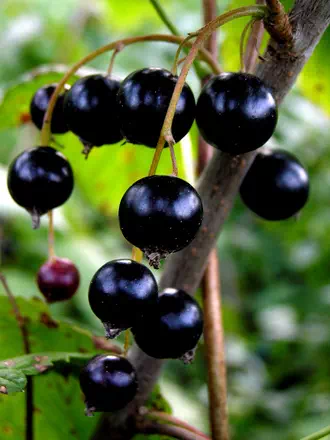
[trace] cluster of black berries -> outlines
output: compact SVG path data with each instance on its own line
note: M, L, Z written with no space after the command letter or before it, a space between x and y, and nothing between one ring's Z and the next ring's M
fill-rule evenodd
M92 310L103 323L108 338L116 337L122 330L131 329L137 344L147 355L157 358L180 358L189 363L203 329L202 312L196 301L184 291L171 288L166 289L159 295L155 278L147 267L132 260L115 260L107 263L98 270L92 279L89 290L89 300ZM56 103L51 124L51 132L60 134L70 130L80 138L88 152L91 147L116 143L123 139L155 149L177 78L165 69L149 69L135 71L121 82L113 76L93 75L78 80L71 88L67 87ZM269 89L256 76L240 73L225 73L211 78L202 91L196 106L191 89L185 84L181 93L173 119L172 134L176 143L187 134L195 120L204 139L221 151L233 155L249 152L263 146L273 134L277 120L276 103ZM188 246L197 234L203 220L203 209L200 197L191 185L178 177L157 175L143 178L133 184L125 193L119 206L119 220L122 233L129 242L143 251L152 267L158 268L161 259ZM241 196L247 206L261 217L271 220L286 219L296 214L307 201L309 185L307 173L295 157L281 150L260 152L241 186ZM8 188L15 201L30 213L36 227L40 216L62 204L69 198L73 188L73 174L70 165L62 154L47 145L26 151L16 158L9 169ZM123 357L101 355L92 359L82 371L80 381L86 400L87 414L97 411L114 411L123 407L134 397L137 389L137 379L133 366ZM70 298L78 288L79 274L73 263L65 259L53 258L42 266L38 274L38 286L49 302ZM41 128L45 113L55 86L47 86L38 90L31 101L31 117L37 127Z

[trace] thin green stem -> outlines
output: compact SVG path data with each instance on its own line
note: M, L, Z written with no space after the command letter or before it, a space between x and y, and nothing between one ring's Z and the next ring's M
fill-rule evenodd
M162 21L167 27L173 35L180 35L179 31L170 19L164 9L160 4L158 0L150 0L150 2L153 6Z
M173 35L153 34L151 35L128 38L116 41L108 44L92 52L72 66L64 76L57 86L50 100L44 119L41 135L41 145L47 146L49 144L51 133L51 120L54 108L58 97L67 82L76 72L80 67L96 58L98 56L102 54L115 49L120 46L124 47L133 44L141 42L166 42L174 44L180 44L185 38ZM201 58L210 66L215 73L219 72L219 67L207 50L201 48L200 53ZM188 41L187 46L193 46Z
M327 426L327 427L315 433L308 436L302 438L301 440L318 440L323 438L328 435L330 435L330 426Z
M171 132L171 128L176 109L177 104L179 100L181 92L184 86L186 78L193 63L199 51L202 47L204 43L217 28L237 18L251 15L256 18L261 19L265 18L269 11L267 7L258 5L251 5L253 6L244 7L233 10L222 15L210 22L198 31L198 35L185 61L183 66L172 96L163 125L161 131L159 139L153 159L149 172L149 176L156 174L157 167L166 141L170 140L174 142Z

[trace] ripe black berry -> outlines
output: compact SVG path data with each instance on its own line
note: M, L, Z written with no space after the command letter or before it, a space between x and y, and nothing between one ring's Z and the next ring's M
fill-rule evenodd
M12 163L9 168L7 181L9 192L16 203L23 207L31 214L35 229L39 224L39 217L50 210L63 204L69 197L73 189L73 175L71 167L69 163L63 155L51 147L36 147L20 154Z
M157 144L160 133L171 98L178 78L165 69L155 68L147 68L133 72L122 83L118 93L119 112L121 128L122 133L128 142L139 144L143 144L149 147L155 148ZM175 143L179 141L188 133L195 118L195 100L192 92L189 86L185 84L181 93L173 121L172 128L172 133Z
M114 77L108 77L98 74L88 76L80 79L72 86L65 98L64 107L64 111L67 123L71 131L81 138L82 141L93 146L100 146L106 144L111 144L119 142L122 138L119 127L118 112L116 97L120 85L120 81Z
M80 385L82 390L85 395L86 415L91 415L95 412L111 412L119 410L125 407L135 396L138 384L135 371L132 365L126 358L108 355L98 355L89 361L87 365L81 370L80 377Z
M193 352L203 331L203 318L201 309L195 300L184 291L170 288L164 290L159 298L158 305L158 309L143 322L141 326L132 329L137 344L145 353L152 357L159 358L181 358L186 362L190 362L193 357Z
M121 331L129 328L141 321L148 313L152 312L157 303L158 293L158 289L156 281L150 270L145 266L132 260L126 259L120 259L111 261L102 266L95 274L91 281L89 291L89 302L92 309L96 316L103 322L106 332L107 338L115 338Z
M194 238L202 222L203 210L201 199L195 189L187 182L177 177L156 175L143 178L133 184L126 192L121 201L119 209L119 220L122 233L129 242L143 251L148 258L151 265L158 268L160 259L165 257L170 253L176 252L187 246Z
M51 259L42 265L39 270L37 276L37 283L40 290L48 303L52 303L69 299L74 295L78 288L80 280L79 272L74 264L69 259L56 257Z
M250 168L241 185L240 192L241 198L248 208L261 217L267 220L284 220L298 213L303 207L307 201L309 192L309 178L306 171L295 156L283 150L267 150L259 152Z
M33 122L40 131L42 129L43 121L50 100L56 88L56 84L52 84L47 86L41 87L34 95L30 104L30 110L31 118ZM65 87L65 93L60 94L55 105L52 118L51 125L51 132L55 134L62 134L67 133L68 129L64 115L63 107L64 99L66 92L69 88L67 84Z
M204 139L213 146L225 152L235 155L254 150L265 144L272 135L275 129L277 121L277 109L275 101L269 88L256 76L244 73L223 73L212 78L204 87L197 102L196 121L199 129Z

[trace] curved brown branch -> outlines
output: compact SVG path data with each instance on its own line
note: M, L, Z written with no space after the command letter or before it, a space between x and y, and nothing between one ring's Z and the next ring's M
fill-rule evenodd
M158 434L165 435L181 440L205 440L206 437L197 435L197 434L185 429L178 426L168 424L160 423L153 421L149 421L142 423L144 424L137 428L137 432L148 434Z
M241 181L247 171L255 156L255 151L244 155L233 157L217 151L202 175L198 185L198 189L203 201L205 212L204 222L199 233L193 243L186 249L172 256L166 264L159 288L169 287L182 288L192 294L196 291L204 272L208 256L216 241L230 212ZM276 100L280 103L296 81L298 75L309 58L324 32L330 23L330 2L326 0L296 0L295 5L290 15L293 32L293 48L282 47L275 40L270 41L265 57L267 61L258 65L257 73L273 90ZM139 391L134 402L125 409L120 415L122 426L135 418L139 407L143 405L158 379L162 366L164 362L150 358L134 345L129 353L129 357L135 366L139 379ZM109 425L106 420L108 430L106 435L110 435ZM103 437L95 436L93 440L99 440ZM111 435L115 432L112 428Z
M286 13L284 8L280 0L266 0L266 3L271 12L271 15L265 23L265 27L275 41L279 43L291 46L293 42L293 36L292 29L289 17Z

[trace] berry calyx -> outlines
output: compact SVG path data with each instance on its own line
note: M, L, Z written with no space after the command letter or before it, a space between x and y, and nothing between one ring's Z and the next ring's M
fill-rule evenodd
M127 141L136 144L142 144L152 148L156 148L160 133L178 77L167 70L158 68L145 68L131 73L122 83L118 93L119 114L122 134ZM176 109L172 126L172 135L176 143L179 141L189 132L195 117L195 100L192 92L189 86L185 84L181 93Z
M194 238L202 222L203 216L203 209L201 200L196 190L187 182L177 177L160 175L144 177L134 183L125 193L120 203L119 212L120 228L125 238L133 245L141 249L145 254L152 266L158 269L160 259L165 258L168 254L179 251L188 245Z
M80 385L85 397L86 411L86 415L91 416L95 412L111 412L119 410L125 407L135 396L138 384L135 370L131 364L126 358L110 355L98 355L89 361L87 365L81 370L80 377Z
M242 199L246 206L259 216L267 220L285 220L297 214L307 202L309 193L309 178L307 172L297 158L293 155L283 150L278 149L276 150L266 150L258 153L243 181L240 188L240 194Z
M17 204L25 208L31 214L34 228L39 226L40 216L61 205L68 199L72 192L74 182L72 168L66 158L59 152L53 148L48 147L38 147L25 151L15 158L10 167L8 173L7 183L10 194Z
M37 90L32 99L30 105L30 110L31 118L36 127L41 131L43 123L44 117L46 112L51 98L56 88L56 83L51 85L44 86ZM70 87L66 84L64 93L60 94L56 102L52 117L51 124L51 132L55 134L63 134L68 131L68 127L65 119L63 107L64 102L64 98L66 94Z
M266 143L272 135L275 129L277 121L277 107L270 90L257 76L245 73L224 73L212 77L204 87L197 102L196 121L201 134L205 140L216 148L233 155L245 153L257 149Z
M119 79L113 76L109 77L99 74L84 77L75 82L65 97L64 106L64 111L68 126L71 131L81 138L82 142L86 145L95 146L101 146L105 144L113 144L119 142L122 138L119 126L117 101L116 98L120 83Z
M152 312L157 303L158 293L157 283L152 273L146 266L129 259L119 259L108 262L104 265L96 272L91 281L89 289L89 301L91 308L95 314L102 322L105 328L107 338L114 338L120 334L120 332L137 324Z
M137 345L148 355L155 358L181 358L185 363L189 363L193 358L195 348L203 332L203 317L202 312L198 304L192 297L182 290L168 288L163 291L160 296L158 302L158 309L144 321L141 326L132 329Z
M37 283L40 290L48 303L52 303L70 299L75 293L79 287L80 277L78 270L74 264L69 259L54 257L41 266L37 274Z

